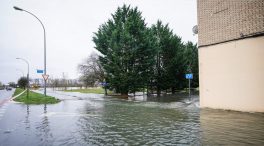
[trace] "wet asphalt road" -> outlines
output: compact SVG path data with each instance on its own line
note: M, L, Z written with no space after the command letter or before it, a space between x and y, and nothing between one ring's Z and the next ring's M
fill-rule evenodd
M0 120L2 119L6 112L6 111L8 104L7 104L9 100L12 96L12 94L13 94L15 90L14 89L10 90L12 91L0 90Z
M0 90L0 105L1 107L1 103L10 98L11 97L12 97L13 92L14 94L15 89L10 90L12 91Z

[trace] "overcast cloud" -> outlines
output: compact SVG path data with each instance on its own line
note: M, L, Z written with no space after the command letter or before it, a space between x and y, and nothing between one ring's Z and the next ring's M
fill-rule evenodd
M12 81L16 82L22 74L19 70L23 70L25 76L27 72L27 67L25 63L14 58L18 57L25 58L30 62L30 78L41 78L41 75L36 73L36 69L43 69L44 60L43 57L43 31L41 26L35 18L24 12L16 11L11 7L17 6L22 8L31 12L40 18L44 24L47 32L47 74L54 78L60 78L63 72L70 78L78 78L77 65L92 52L95 51L93 42L92 41L93 33L97 31L99 26L105 22L111 17L111 13L114 13L117 7L125 4L129 4L134 7L137 6L142 13L148 26L152 25L159 19L165 23L169 23L170 28L186 42L188 41L197 42L197 36L193 36L191 29L197 22L197 18L196 0L92 0L5 0L0 0L0 81L4 83Z

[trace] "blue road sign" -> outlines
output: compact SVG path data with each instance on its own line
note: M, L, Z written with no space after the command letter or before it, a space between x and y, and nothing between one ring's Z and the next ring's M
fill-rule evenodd
M43 73L45 71L37 69L37 73Z
M193 79L193 74L185 74L185 78L188 79Z

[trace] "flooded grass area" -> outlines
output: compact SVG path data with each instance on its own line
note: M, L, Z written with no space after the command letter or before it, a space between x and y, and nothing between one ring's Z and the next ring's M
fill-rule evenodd
M105 92L103 88L87 88L85 89L73 89L63 90L66 92L73 92L88 93L103 94L105 93L103 92Z
M55 98L51 96L44 96L44 94L42 94L30 91L29 92L28 97L27 95L27 91L25 92L21 95L15 98L14 101L21 102L27 104L54 104L59 102L60 100ZM25 90L18 88L17 88L15 92L14 91L14 95L16 95L22 92L23 91Z
M73 92L86 93L90 93L101 94L105 94L105 89L98 87L100 88L92 88L78 89L71 89L71 88L67 90L63 90L66 92ZM108 95L109 94L112 94L113 92L109 90L107 90Z
M199 100L198 96L194 96L190 99L183 97L164 97L163 99L155 97L137 97L128 99L124 99L105 97L100 94L90 94L58 92L51 92L50 90L49 95L58 97L62 100L60 103L51 105L27 105L7 102L6 109L0 122L0 145L263 145L264 141L264 114L256 113L248 113L207 109L199 109Z

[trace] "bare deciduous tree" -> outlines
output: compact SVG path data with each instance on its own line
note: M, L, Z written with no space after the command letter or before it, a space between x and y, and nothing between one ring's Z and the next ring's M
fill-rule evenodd
M92 53L84 62L78 65L78 69L81 75L80 78L80 82L81 80L86 88L89 86L94 87L96 82L103 82L104 78L104 72L102 67L99 62L99 57L96 53Z

